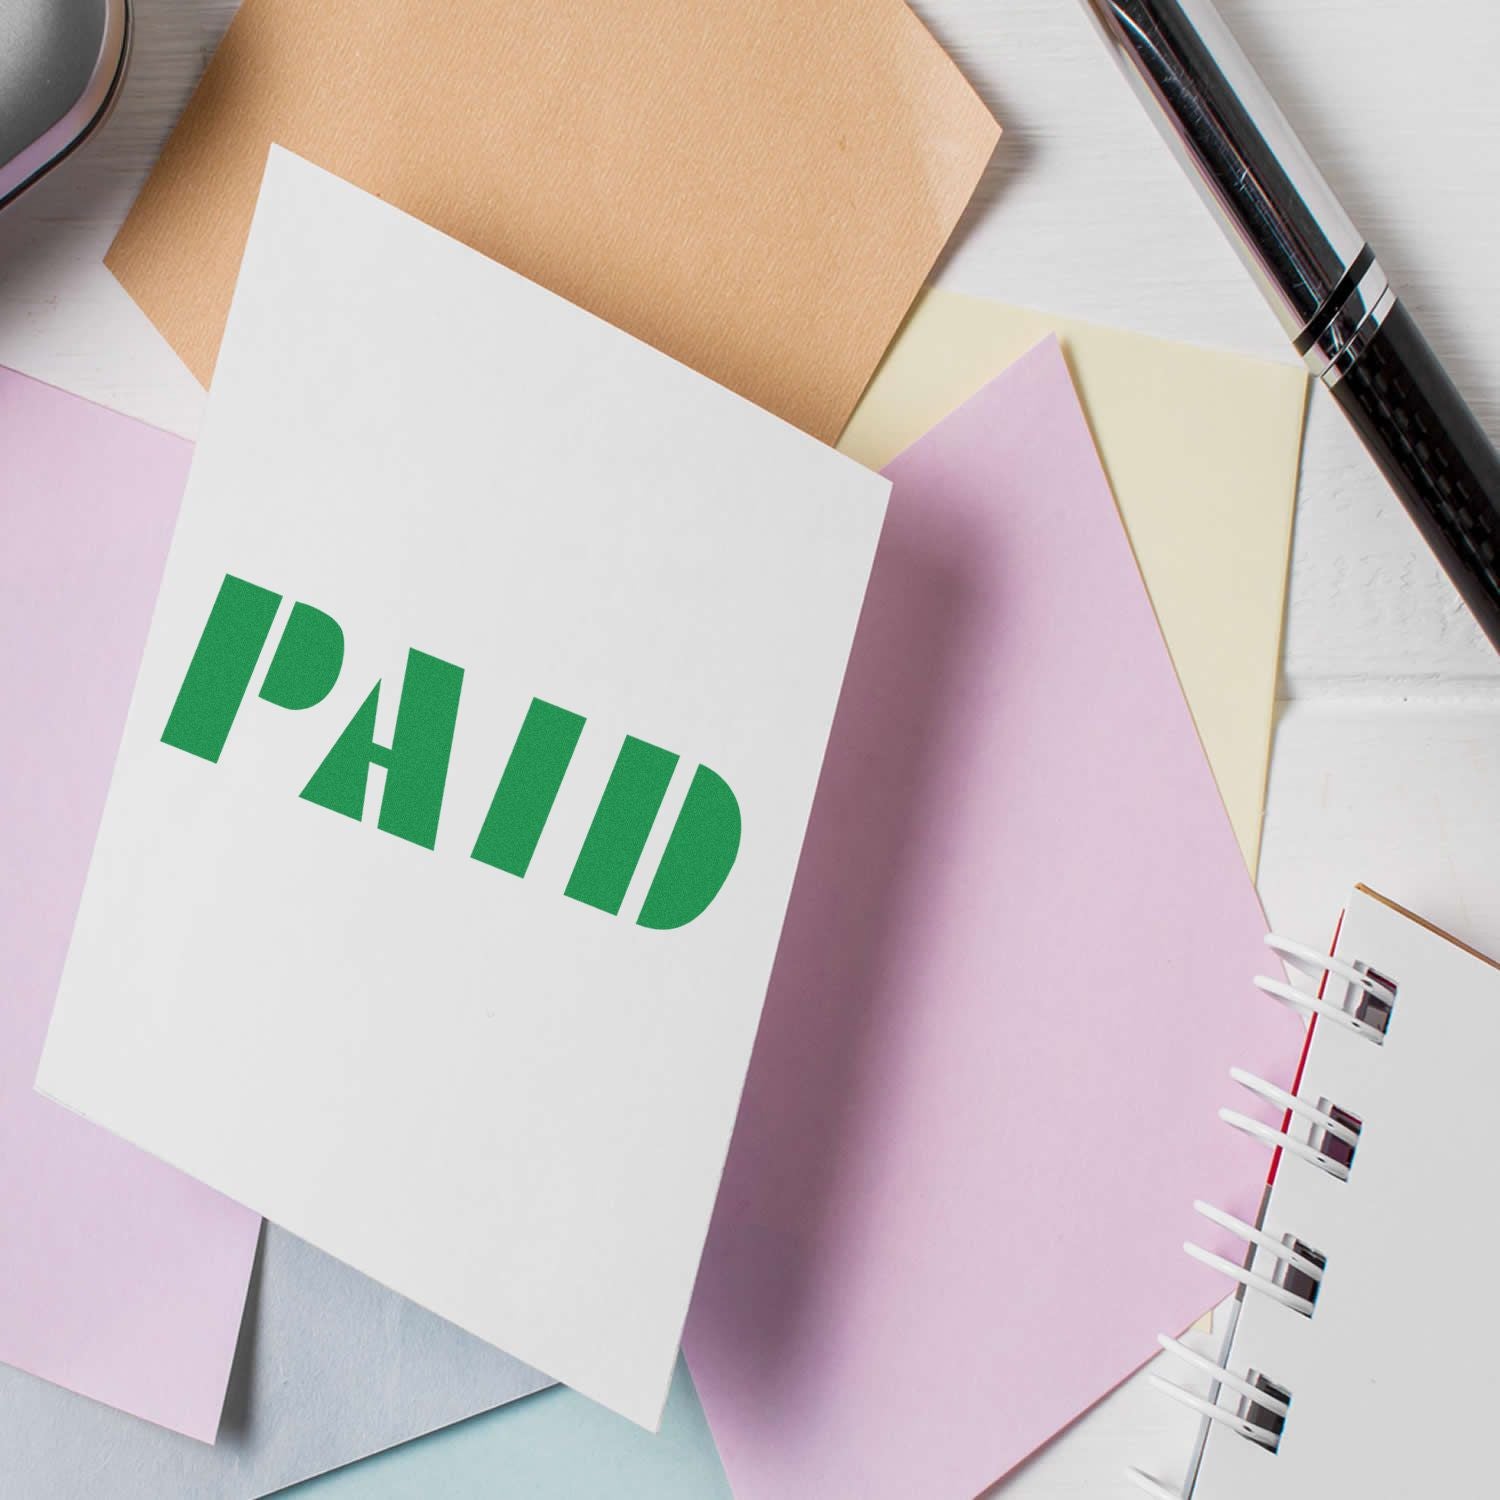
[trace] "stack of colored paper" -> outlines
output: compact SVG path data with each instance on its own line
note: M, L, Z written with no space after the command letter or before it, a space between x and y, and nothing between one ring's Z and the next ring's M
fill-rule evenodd
M0 606L6 614L4 961L14 996L0 1090L0 1488L53 1499L167 1497L458 1495L970 1496L1000 1477L1216 1300L1216 1278L1172 1253L1195 1195L1252 1210L1264 1155L1208 1121L1231 1060L1276 1078L1295 1061L1296 1024L1240 997L1265 931L1253 889L1304 387L1297 372L929 291L908 311L996 141L989 113L899 0L702 8L661 0L560 12L462 2L444 11L248 0L109 256L116 273L211 392L197 446L0 371Z

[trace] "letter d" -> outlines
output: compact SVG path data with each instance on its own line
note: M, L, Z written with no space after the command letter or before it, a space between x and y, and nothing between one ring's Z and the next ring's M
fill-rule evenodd
M617 915L644 849L678 760L677 754L627 735L565 889L568 897ZM669 929L685 926L704 912L723 886L737 857L741 836L741 818L737 798L722 778L704 765L698 765L636 922L646 928Z

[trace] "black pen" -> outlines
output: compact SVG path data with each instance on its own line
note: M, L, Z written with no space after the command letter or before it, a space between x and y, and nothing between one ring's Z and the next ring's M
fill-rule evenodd
M1113 50L1174 152L1198 182L1204 196L1313 375L1330 389L1491 642L1500 651L1500 456L1393 290L1377 262L1208 0L1086 0Z

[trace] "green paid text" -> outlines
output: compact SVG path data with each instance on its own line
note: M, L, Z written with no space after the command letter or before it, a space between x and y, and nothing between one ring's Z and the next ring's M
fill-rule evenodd
M436 842L464 672L455 665L412 648L408 654L389 746L374 739L381 684L378 680L304 786L300 797L359 821L371 764L386 770L377 821L379 829L431 850ZM217 763L253 678L279 609L282 595L226 574L161 735L165 744ZM583 730L585 717L535 697L528 709L472 848L472 859L524 878ZM680 757L646 741L625 737L566 886L567 896L612 914L618 913ZM704 912L723 885L738 853L741 824L736 796L715 772L698 765L637 919L642 926L663 929L681 927ZM304 710L319 704L333 688L343 664L344 632L329 615L298 601L289 612L259 689L259 699L283 709Z

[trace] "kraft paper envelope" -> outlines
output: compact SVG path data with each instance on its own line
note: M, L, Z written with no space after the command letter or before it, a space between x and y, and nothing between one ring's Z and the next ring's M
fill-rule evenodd
M561 1386L295 1488L280 1500L521 1500L734 1500L686 1367L679 1362L659 1434L649 1434Z
M647 1426L661 1411L886 497L886 481L635 339L290 153L273 150L37 1080L39 1088L417 1302Z
M1191 1210L1196 1196L1253 1219L1269 1155L1215 1119L1235 1063L1285 1083L1297 1060L1302 1028L1288 1011L1257 998L1250 982L1264 966L1264 920L1167 654L1057 343L1049 339L890 463L893 496L828 754L685 1339L685 1351L736 1500L970 1500L1152 1355L1158 1330L1180 1330L1225 1293L1225 1279L1180 1254L1188 1235L1234 1254Z
M191 449L180 440L0 368L0 749L0 1324L0 1361L185 1435L181 1447L206 1454L219 1424L259 1227L258 1217L34 1093L33 1081L162 561ZM4 1384L30 1384L59 1406L75 1398L4 1369ZM14 1452L0 1443L0 1488L11 1494ZM97 1408L100 1417L148 1432L132 1419ZM135 582L123 596L112 582L121 573Z
M1248 867L1256 870L1269 755L1306 387L1303 370L931 289L921 296L848 425L839 447L873 468L882 467L1043 337L1059 334L1131 543Z
M745 0L707 5L698 0L445 0L245 0L107 258L110 267L203 384L209 383L268 146L276 142L403 208L829 442L837 435L970 196L999 133L987 110L902 0Z
M537 1389L544 1377L270 1225L251 1276L257 1219L34 1093L32 1079L189 465L189 444L10 371L0 370L0 617L7 646L0 667L7 712L0 736L0 790L7 838L0 859L5 992L0 1068L0 1351L13 1367L0 1367L0 1447L7 1500L95 1500L107 1472L110 1500L250 1500ZM219 1429L213 1446L77 1396L23 1368L204 1437Z

